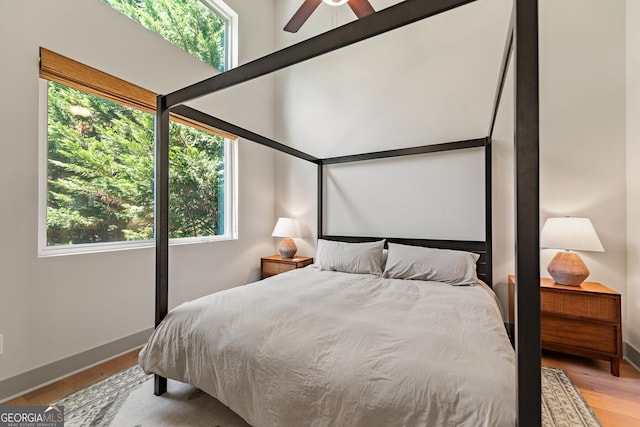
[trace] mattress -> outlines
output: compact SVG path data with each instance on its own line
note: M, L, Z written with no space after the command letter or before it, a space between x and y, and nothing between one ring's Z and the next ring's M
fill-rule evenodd
M515 359L493 291L485 286L452 286L444 283L410 280L385 279L375 275L322 271L309 267L277 275L258 282L219 292L182 304L170 312L154 332L140 354L139 361L144 371L194 385L222 402L255 427L316 426L513 426L515 422Z

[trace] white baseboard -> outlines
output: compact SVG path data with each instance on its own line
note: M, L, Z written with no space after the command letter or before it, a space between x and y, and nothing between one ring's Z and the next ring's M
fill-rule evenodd
M148 329L131 335L66 358L0 381L0 403L11 400L24 394L101 363L119 356L143 345L148 339L154 329Z

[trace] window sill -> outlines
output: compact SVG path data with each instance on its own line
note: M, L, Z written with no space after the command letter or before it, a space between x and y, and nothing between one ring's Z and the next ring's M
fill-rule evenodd
M86 244L53 246L39 249L38 256L40 258L75 255L89 254L120 251L155 248L155 240L146 240L144 241L120 242L106 243ZM236 240L237 236L223 235L225 236L210 236L186 238L170 239L169 246L177 246L197 244Z

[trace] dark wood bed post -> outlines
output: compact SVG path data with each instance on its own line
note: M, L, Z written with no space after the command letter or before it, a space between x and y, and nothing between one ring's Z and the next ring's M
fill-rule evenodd
M485 243L486 253L485 255L487 268L486 273L487 284L493 289L493 277L492 252L493 248L492 225L493 220L492 211L492 145L491 137L490 136L486 138L485 147Z
M493 133L512 53L514 57L515 103L514 136L515 197L516 280L518 284L515 301L515 320L517 417L516 424L520 427L537 427L541 425L541 372L539 258L539 135L538 32L538 0L513 0L513 10L502 61L502 72L498 83L490 127L490 136Z
M155 128L155 174L154 187L156 198L154 218L155 222L154 227L156 244L155 305L155 328L159 325L168 312L168 262L169 240L169 111L166 105L166 98L160 94L157 98ZM164 394L167 389L167 379L158 375L154 375L154 395Z
M541 386L540 293L539 204L539 81L538 58L538 0L514 0L514 35L515 49L514 53L515 99L515 143L514 147L515 181L515 238L516 242L515 269L517 286L515 296L516 355L517 361L517 426L522 427L536 427L542 425L541 416Z
M317 169L317 239L323 238L324 233L324 164L318 164Z

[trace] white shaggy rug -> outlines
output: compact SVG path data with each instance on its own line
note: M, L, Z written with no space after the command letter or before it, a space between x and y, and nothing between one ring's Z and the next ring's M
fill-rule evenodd
M127 427L167 427L171 426L250 427L243 419L212 397L192 386L169 380L167 393L157 397L153 393L153 376L146 376L139 367L135 366L75 393L55 403L64 406L65 420L65 427L92 427L96 426ZM543 427L601 427L600 423L577 388L563 370L546 367L542 367L542 407Z

